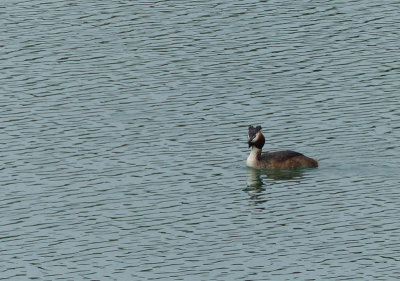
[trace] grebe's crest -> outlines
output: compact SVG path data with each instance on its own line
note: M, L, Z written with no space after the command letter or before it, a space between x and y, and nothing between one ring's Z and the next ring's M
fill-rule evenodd
M263 136L261 132L261 126L257 126L254 128L253 126L249 126L248 131L248 143L249 147L250 147L259 142L263 142L261 146L263 146L263 145L265 141Z

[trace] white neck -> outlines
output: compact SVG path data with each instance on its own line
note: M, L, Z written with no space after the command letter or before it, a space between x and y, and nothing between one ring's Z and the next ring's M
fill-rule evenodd
M248 157L246 163L246 165L250 167L254 167L257 162L259 161L258 158L261 154L261 152L262 150L254 146L253 146L249 156Z

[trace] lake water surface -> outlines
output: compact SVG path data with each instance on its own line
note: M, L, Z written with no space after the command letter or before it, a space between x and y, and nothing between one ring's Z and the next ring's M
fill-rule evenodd
M357 280L398 280L400 276L400 178L399 167L400 115L399 4L395 1L217 1L114 1L110 2L26 1L14 0L0 3L0 123L1 129L0 280ZM262 125L266 140L265 151L292 149L319 160L320 168L296 171L259 171L246 168L247 148L247 126Z

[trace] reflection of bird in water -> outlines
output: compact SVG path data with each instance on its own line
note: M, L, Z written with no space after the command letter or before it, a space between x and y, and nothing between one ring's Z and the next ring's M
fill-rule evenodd
M261 177L261 174L259 170L252 169L248 169L247 172L247 187L243 190L248 193L251 199L258 203L264 202L267 200L261 200L265 188L263 188L264 183Z
M303 174L301 170L264 170L248 169L247 172L248 175L247 180L247 185L248 187L257 188L261 188L264 184L264 182L261 176L264 176L269 179L276 180L288 180L296 178L302 177Z
M242 190L247 192L251 198L259 203L267 201L268 200L260 200L263 195L263 191L265 191L265 184L266 186L265 180L269 180L267 182L273 184L274 181L278 181L283 180L283 181L292 179L301 178L303 174L301 170L265 170L247 169L247 187Z

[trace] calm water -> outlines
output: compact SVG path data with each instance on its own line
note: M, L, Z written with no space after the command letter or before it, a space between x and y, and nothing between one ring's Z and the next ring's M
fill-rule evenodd
M230 1L226 0L149 2L31 1L12 0L0 3L0 94L1 114L0 279L11 280L398 280L400 276L400 179L399 166L400 114L399 5L397 1ZM247 169L247 128L250 124L263 126L268 150L292 149L318 159L321 168L294 172L265 172Z

